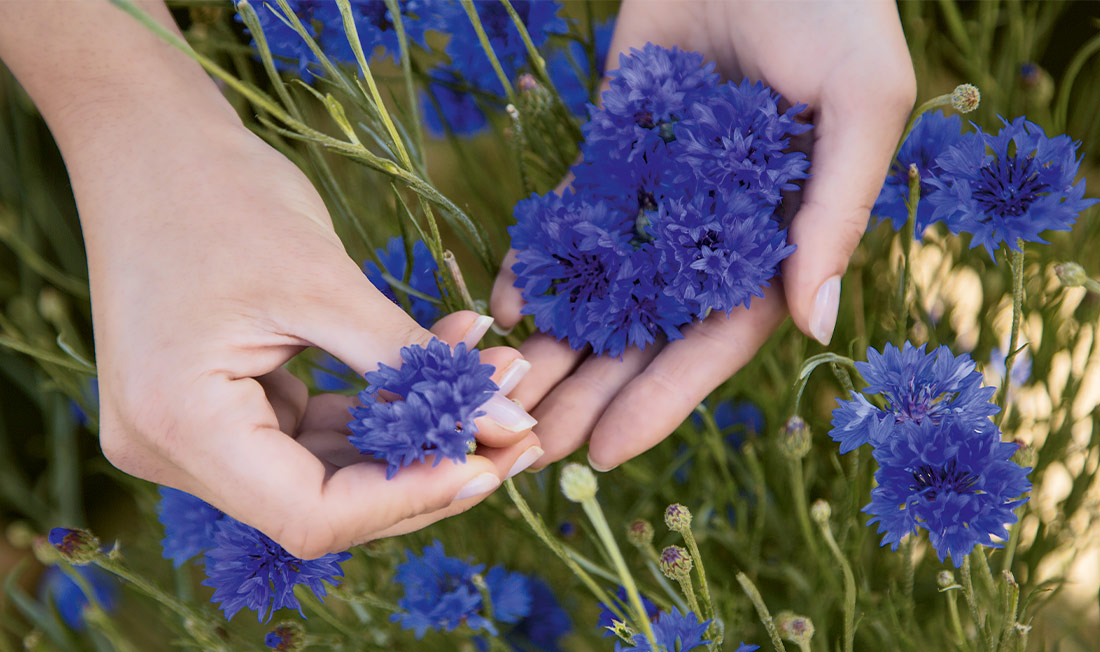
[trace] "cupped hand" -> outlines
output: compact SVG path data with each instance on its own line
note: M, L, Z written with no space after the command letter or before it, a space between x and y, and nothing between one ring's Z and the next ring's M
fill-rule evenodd
M762 80L791 102L809 105L802 117L813 123L812 143L805 143L812 165L802 196L786 198L785 205L795 206L787 237L798 248L782 265L782 276L749 308L714 314L683 329L684 339L627 351L621 360L574 350L549 335L535 334L519 348L534 367L514 394L540 420L540 438L546 453L535 466L561 459L589 440L588 460L595 469L608 470L661 442L716 387L746 364L788 313L800 330L826 345L831 339L838 311L842 276L863 232L916 94L913 69L894 3L881 0L862 2L771 2L744 0L721 2L624 0L613 38L608 68L617 67L618 55L647 42L701 52L726 79ZM508 328L521 320L522 296L514 284L514 252L508 253L493 290L492 310L498 324Z
M126 135L141 134L140 146L120 138L117 155L96 165L70 165L86 234L101 392L101 444L107 459L127 473L190 492L269 535L297 557L312 558L381 536L407 531L470 507L541 454L531 418L507 399L494 400L490 414L478 420L480 448L463 463L413 464L386 481L385 465L360 455L346 439L351 397L332 395L309 396L305 386L282 366L309 345L326 350L361 374L382 363L400 365L399 349L437 337L451 344L475 345L492 321L469 312L451 314L426 331L374 288L345 252L319 196L297 168L242 127L196 121L183 132L129 124ZM506 392L529 367L516 350L502 347L482 351L482 360L497 367L494 379Z

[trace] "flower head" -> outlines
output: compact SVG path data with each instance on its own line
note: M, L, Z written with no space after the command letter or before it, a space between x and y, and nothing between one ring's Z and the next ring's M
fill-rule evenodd
M939 421L906 422L895 426L899 433L874 448L874 456L879 465L875 475L877 486L871 491L872 501L863 511L873 516L867 524L878 523L883 545L890 544L895 551L902 538L920 528L928 531L930 541L942 562L949 554L956 568L976 545L999 546L992 537L1008 538L1005 525L1016 521L1015 508L1028 499L1020 497L1031 488L1026 469L1011 460L1018 447L1014 443L1001 441L999 431L988 418L978 422L952 416Z
M915 232L918 238L932 222L934 207L929 198L935 188L929 180L942 171L936 163L937 157L962 140L961 121L957 115L946 116L940 111L922 113L902 144L872 210L872 214L880 218L892 220L894 230L901 230L908 219L909 181L909 165L916 165L920 178L920 197L916 219Z
M658 565L662 573L668 578L681 581L686 580L690 577L690 573L693 567L693 562L692 558L684 548L675 545L671 545L664 548L660 556Z
M350 441L363 453L387 461L387 477L391 478L401 468L434 455L436 465L445 457L462 463L478 429L474 420L485 413L479 408L499 389L491 379L493 366L480 363L479 352L460 343L453 350L440 340L434 339L425 347L414 345L401 349L403 363L399 369L380 364L379 369L365 375L368 385L358 396L362 405L351 408ZM384 391L399 396L402 400L382 401L379 393Z
M89 603L89 597L77 582L58 566L50 566L44 573L39 584L40 600L54 604L64 622L76 631L81 631L85 628L84 609ZM119 594L119 583L115 577L95 566L73 566L73 571L81 576L92 591L95 601L100 608L107 612L111 612L117 607Z
M597 493L598 485L595 475L589 467L575 463L569 463L562 469L560 481L561 490L568 500L579 503L594 497Z
M700 622L697 616L692 611L684 614L672 607L671 611L661 612L658 618L652 625L654 641L649 641L645 634L636 634L633 647L625 648L631 652L657 652L661 650L675 650L686 652L704 647L709 643L703 637L711 621ZM748 648L747 652L755 648Z
M953 91L951 95L951 102L954 109L961 113L968 113L977 109L980 104L981 95L979 89L971 84L965 83L957 86Z
M216 524L225 516L222 512L196 497L185 492L166 487L159 487L160 497L157 507L158 519L165 528L165 537L161 540L163 558L172 560L175 567L180 567L183 563L213 547Z
M201 583L215 589L211 602L219 603L228 621L243 608L254 610L260 622L267 622L274 612L283 608L297 609L301 615L301 607L294 593L294 586L304 584L321 600L327 592L324 582L335 585L343 574L339 564L352 556L348 553L327 554L317 559L306 560L293 556L259 530L226 516L216 524L214 544L205 554L207 579Z
M266 634L264 640L265 646L278 652L296 652L303 648L305 632L299 623L290 621L280 624L275 627Z
M78 566L88 564L100 554L100 544L98 539L88 530L77 528L56 527L51 529L47 536L48 541L67 561Z
M889 436L890 428L874 428L881 421L888 425L910 422L939 421L950 415L977 422L1000 410L990 401L996 389L982 386L982 374L976 370L974 361L966 354L955 357L945 345L925 354L925 346L915 347L907 341L900 350L888 343L881 354L873 348L867 349L867 362L857 362L856 367L869 384L862 394L851 392L852 400L838 400L839 407L833 411L831 437L840 444L840 452L845 453L867 443L879 446L875 433L880 437ZM873 405L865 397L881 393L887 404L885 411Z
M521 617L503 636L517 650L528 650L532 648L541 652L556 652L560 650L559 641L571 628L572 624L569 616L558 602L550 587L539 578L532 576L524 576L529 604L528 613ZM490 583L491 596L494 601L494 611L496 608L497 594Z
M422 240L417 240L407 250L403 237L395 236L388 241L387 246L376 251L381 267L373 261L368 261L363 265L364 272L373 285L395 303L400 304L396 292L400 290L395 287L386 279L386 275L405 284L421 294L438 299L441 297L436 278L438 267L427 246ZM428 328L441 316L438 304L417 296L409 294L408 299L412 316L421 326Z
M672 148L690 165L691 175L683 174L677 181L682 183L692 178L718 190L725 198L734 193L745 193L772 206L780 203L781 191L797 189L795 180L808 178L809 161L804 153L790 151L790 137L811 130L811 124L798 122L796 116L807 107L803 104L795 105L780 113L778 106L780 96L761 82L751 83L744 79L740 84L728 83L719 86L701 101L691 105L687 116L674 126L675 143Z
M1064 134L1051 138L1037 125L1020 117L1011 122L1005 121L997 136L979 129L939 156L935 161L942 171L929 181L938 190L929 198L934 207L933 219L943 219L952 233L971 233L971 247L984 246L992 258L1001 244L1018 251L1018 240L1045 243L1040 234L1048 230L1069 231L1080 212L1096 203L1095 199L1084 199L1085 180L1074 182L1081 161L1076 157L1077 144Z

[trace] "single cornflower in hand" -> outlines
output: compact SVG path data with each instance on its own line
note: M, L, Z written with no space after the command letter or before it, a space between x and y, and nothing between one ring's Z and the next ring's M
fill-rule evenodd
M1004 125L996 135L977 129L935 159L941 171L928 181L936 190L929 199L934 207L933 219L943 220L954 234L967 233L971 234L971 248L982 245L995 260L995 250L1002 244L1019 252L1018 240L1047 244L1040 235L1046 231L1069 231L1082 211L1096 203L1097 199L1084 199L1085 180L1075 181L1080 165L1076 152L1078 144L1066 136L1047 137L1042 128L1020 116L1011 122L1002 119Z
M452 350L446 343L434 338L427 346L407 346L400 351L403 363L399 369L380 364L378 370L365 374L368 385L359 395L361 405L350 408L352 419L348 425L351 432L349 439L360 452L387 461L387 478L392 478L402 467L434 457L434 465L446 458L463 463L478 431L474 419L485 414L481 407L499 389L491 379L493 366L480 363L479 352L460 343ZM384 400L383 392L398 397L397 400Z
M867 362L856 362L856 367L868 384L862 393L851 392L851 400L838 400L839 407L833 410L831 437L840 444L840 452L845 453L867 443L877 446L882 444L882 438L890 436L891 428L875 429L880 421L888 425L926 421L939 422L950 415L975 424L1000 411L998 407L990 402L996 389L982 385L982 375L968 354L955 357L945 345L926 353L924 344L917 348L907 341L900 350L888 342L881 354L873 348L867 349ZM886 409L875 407L866 397L882 394L886 402Z
M1022 496L1032 488L1027 476L1029 470L1011 460L1019 446L1001 440L1000 432L988 418L976 422L951 415L939 420L909 421L893 426L894 433L874 449L874 457L880 468L875 472L876 487L871 491L872 502L862 510L873 516L867 524L878 523L883 545L890 544L895 551L903 537L921 528L928 531L930 540L941 562L949 555L957 568L976 545L1002 547L992 537L1007 539L1009 534L1005 526L1018 520L1013 509L1027 501ZM887 423L876 427L890 427Z
M178 568L185 562L214 546L214 536L217 523L225 517L222 512L193 495L168 487L159 487L160 497L157 507L158 519L165 528L165 537L161 540L163 558L172 560L174 566Z
M257 529L226 516L216 524L213 545L205 554L205 560L207 579L201 583L215 589L211 602L219 603L228 621L243 608L254 609L260 622L267 622L275 611L284 608L296 609L305 618L294 592L295 585L304 584L321 600L327 593L325 582L335 585L343 575L340 563L352 557L348 552L327 554L317 559L304 560L294 556Z
M916 165L920 178L920 193L915 230L916 237L920 238L924 231L932 222L934 207L929 198L935 188L929 180L942 172L935 159L963 139L959 115L946 115L939 111L921 114L900 148L872 210L872 215L882 219L890 219L895 230L901 230L908 220L909 182L909 165Z

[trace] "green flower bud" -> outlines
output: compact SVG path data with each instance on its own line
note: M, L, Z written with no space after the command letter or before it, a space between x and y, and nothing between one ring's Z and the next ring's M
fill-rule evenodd
M824 500L819 499L812 504L810 511L811 518L818 523L824 524L828 522L831 516L831 506Z
M937 584L940 590L943 591L956 586L955 578L953 572L949 570L942 570L937 575Z
M631 544L637 547L642 548L651 544L654 537L654 528L649 522L643 519L637 519L630 524L627 529L627 537Z
M779 447L782 454L789 459L796 460L804 458L812 449L811 431L805 421L798 416L790 416L780 433Z
M1063 286L1070 288L1083 286L1090 280L1082 266L1075 262L1066 262L1054 266L1055 272Z
M304 649L305 633L301 624L291 621L285 621L277 625L266 634L264 641L266 646L278 652L297 652Z
M92 561L100 555L100 541L90 532L83 529L74 529L58 527L51 530L47 538L49 542L66 560L75 565L86 565Z
M959 113L968 113L976 110L979 106L981 97L979 89L975 86L971 84L961 84L954 89L951 98L952 105Z
M1034 468L1037 462L1037 452L1034 447L1030 446L1022 440L1018 439L1013 441L1018 447L1016 453L1012 456L1012 461L1016 462L1019 466L1026 468Z
M1037 106L1048 106L1053 99L1055 90L1054 82L1050 74L1036 63L1030 62L1021 65L1019 79L1028 103Z
M596 478L591 469L586 466L575 463L570 463L565 466L561 474L560 484L562 492L568 500L579 503L594 497L598 487Z
M689 509L685 506L675 502L667 507L664 518L666 526L672 531L683 533L690 529L692 519L692 515Z
M681 547L673 545L664 548L659 561L659 567L662 573L668 578L679 581L687 581L690 577L690 573L693 567L693 562L687 551Z
M811 619L805 616L798 615L790 611L783 611L776 615L775 621L781 636L801 646L809 643L815 632L815 628Z

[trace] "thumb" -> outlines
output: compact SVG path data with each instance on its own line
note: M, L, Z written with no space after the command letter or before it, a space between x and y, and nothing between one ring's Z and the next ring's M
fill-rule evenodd
M783 281L791 318L803 332L826 345L831 340L838 313L842 277L852 255L867 227L871 209L884 181L896 145L912 102L898 101L896 110L885 110L880 106L873 109L824 103L816 123L810 177L806 185L801 206L794 217L788 232L789 241L798 248L783 264Z

